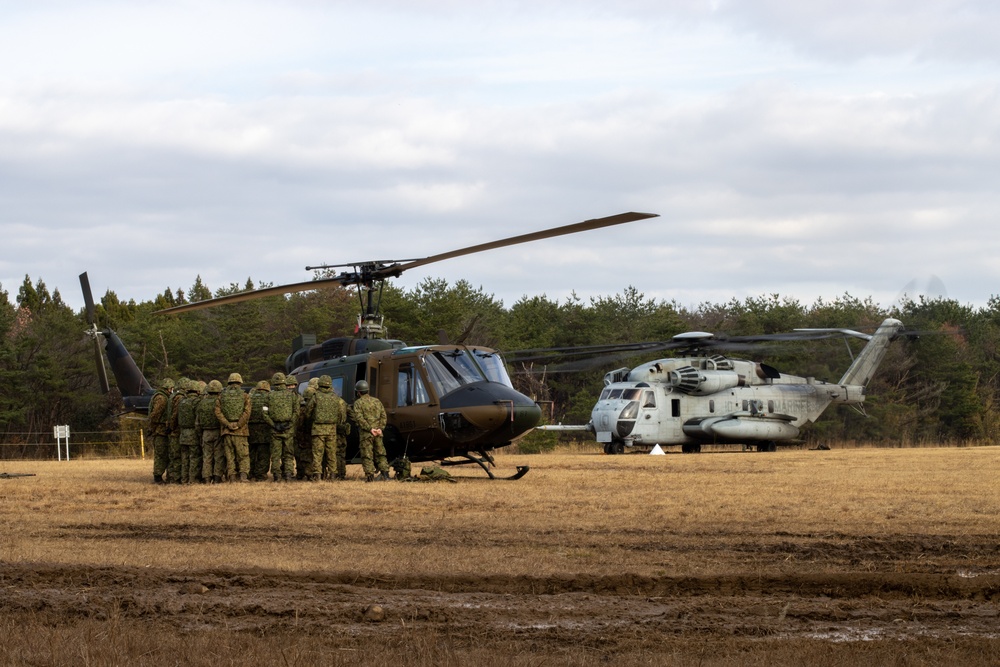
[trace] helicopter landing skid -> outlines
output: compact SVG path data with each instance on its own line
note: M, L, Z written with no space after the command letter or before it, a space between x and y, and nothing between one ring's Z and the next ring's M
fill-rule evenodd
M481 453L482 457L476 457L469 453L463 453L464 460L449 461L445 460L441 461L441 466L469 465L467 464L474 463L480 466L487 474L490 480L516 480L522 478L530 470L530 466L516 466L516 472L512 475L504 477L499 477L494 474L489 466L495 464L493 457L486 453Z

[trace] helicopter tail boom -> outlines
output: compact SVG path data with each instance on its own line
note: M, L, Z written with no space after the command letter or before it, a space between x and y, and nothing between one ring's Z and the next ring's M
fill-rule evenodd
M870 338L868 343L848 369L840 381L839 385L854 385L867 386L878 367L884 358L890 344L904 325L901 321L891 318L887 318Z

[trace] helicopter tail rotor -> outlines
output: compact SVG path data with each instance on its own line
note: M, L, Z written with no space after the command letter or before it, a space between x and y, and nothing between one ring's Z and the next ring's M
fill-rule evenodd
M103 351L104 343L104 335L97 329L96 322L95 307L88 276L85 271L79 277L85 302L87 321L90 327L87 331L87 335L93 339L95 358L102 393L107 394L110 390L106 367L105 368Z

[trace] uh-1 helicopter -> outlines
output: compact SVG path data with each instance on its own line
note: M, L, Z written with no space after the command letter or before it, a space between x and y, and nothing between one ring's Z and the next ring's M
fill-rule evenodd
M388 459L406 456L411 462L438 461L444 465L479 464L494 479L492 450L508 445L538 425L542 411L534 400L514 389L500 353L487 347L457 343L413 346L384 337L383 318L378 309L385 280L399 276L406 270L469 254L651 218L656 214L629 212L490 242L419 259L379 260L311 267L305 270L320 271L351 267L350 271L305 282L248 291L160 310L158 315L176 314L253 299L336 286L356 287L364 308L354 337L331 338L319 344L301 345L287 358L285 372L296 375L301 393L309 379L329 374L336 392L351 404L356 381L367 380L373 396L383 402L387 415L384 443ZM148 405L152 390L114 331L97 329L86 273L81 276L89 321L96 346L100 371L104 374L100 351L103 344L126 405L141 409ZM357 434L353 433L349 440L348 459L357 455ZM513 480L527 473L527 466L519 466ZM101 387L107 392L106 376Z
M708 332L682 333L666 343L646 343L627 346L629 352L680 349L683 356L658 359L630 368L620 368L605 374L605 385L586 425L545 425L540 430L591 432L607 454L623 454L628 448L680 445L682 453L699 453L704 444L741 444L762 451L775 451L778 445L795 444L802 429L816 421L830 404L863 405L866 387L903 325L898 319L885 319L873 335L846 329L798 329L790 333L718 339ZM758 342L789 340L814 340L836 336L857 337L868 341L837 384L781 373L767 364L730 358L718 353L719 349L738 349ZM552 359L549 349L542 356L526 350L513 359L518 362ZM605 346L576 353L620 351L623 346Z

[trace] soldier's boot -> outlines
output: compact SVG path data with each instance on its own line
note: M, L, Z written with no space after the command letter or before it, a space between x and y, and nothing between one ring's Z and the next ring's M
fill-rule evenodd
M247 482L248 478L247 473L243 472L240 472L238 476L238 482Z
M275 482L282 482L283 478L280 472L276 473L272 473L272 481Z
M391 479L386 471L381 471L377 477L377 481L388 481Z
M284 472L284 481L286 482L290 482L295 481L295 476L294 474L290 472L286 472L285 474Z
M365 480L366 483L375 481L375 476L372 474L367 474Z
M153 476L154 482L154 484L164 484L164 480L163 480L162 476L154 474Z
M346 479L346 474L339 474L339 473L334 476L334 481L345 481Z

